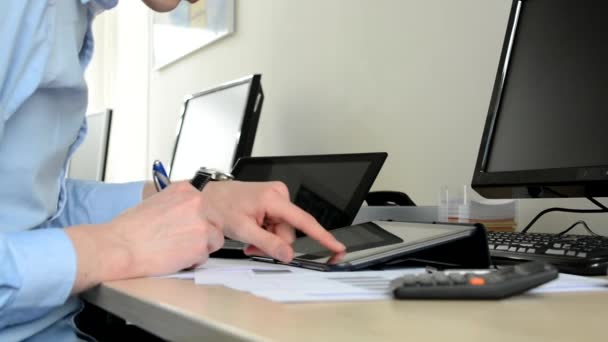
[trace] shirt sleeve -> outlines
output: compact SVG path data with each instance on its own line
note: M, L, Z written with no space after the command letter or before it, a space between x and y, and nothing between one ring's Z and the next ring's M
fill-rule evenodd
M0 330L7 326L29 321L41 317L53 309L63 304L69 298L76 276L76 254L70 239L63 230L55 228L49 228L10 233L0 233Z
M111 221L117 215L141 202L144 182L118 183L108 183L70 179L66 179L66 207L56 221L52 222L52 225L59 226L70 226L82 224L97 224Z
M48 1L0 1L0 56L0 138L3 134L4 123L16 110L35 90L43 76L43 72L50 50L50 39L46 39L47 33L44 29L50 20L47 11L49 6Z
M91 224L107 222L123 211L138 204L141 200L144 182L113 184L89 181L67 179L66 184L66 206L60 216L48 225L51 227L11 233L0 233L0 328L33 320L44 315L54 308L63 304L69 297L76 277L77 261L75 250L68 236L61 228L81 224Z

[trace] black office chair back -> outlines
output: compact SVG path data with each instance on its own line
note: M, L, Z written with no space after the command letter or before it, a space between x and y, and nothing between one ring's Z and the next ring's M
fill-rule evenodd
M402 192L396 191L372 191L367 194L366 199L366 203L370 206L416 206L415 202L406 194Z

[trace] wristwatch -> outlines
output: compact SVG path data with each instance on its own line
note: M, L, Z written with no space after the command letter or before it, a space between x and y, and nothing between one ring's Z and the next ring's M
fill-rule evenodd
M196 173L192 180L190 181L193 186L200 191L202 191L206 184L211 181L226 181L235 179L232 174L220 171L216 169L201 167Z

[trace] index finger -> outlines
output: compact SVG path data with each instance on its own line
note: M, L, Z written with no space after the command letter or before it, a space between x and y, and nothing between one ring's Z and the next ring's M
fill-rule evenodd
M317 241L322 245L332 251L338 253L343 251L347 248L340 242L316 221L316 219L308 213L289 201L282 200L270 206L266 211L268 216L274 220L277 220L288 223L296 229L304 233L313 239Z

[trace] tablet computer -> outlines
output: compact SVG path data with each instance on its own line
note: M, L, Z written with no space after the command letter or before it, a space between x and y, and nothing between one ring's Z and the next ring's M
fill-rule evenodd
M337 228L351 225L364 200L387 157L387 153L383 152L366 153L282 156L240 157L232 171L236 179L242 181L282 181L288 188L291 201L299 207L309 213L325 228L331 230ZM237 258L248 258L243 252L244 244L238 241L226 239L223 247L210 255L214 257ZM296 236L303 236L300 232Z
M299 237L294 243L295 257L289 265L322 271L351 271L363 269L379 265L426 249L453 241L467 238L473 235L477 227L473 225L440 224L426 223L416 223L385 221L373 221L336 229L329 232L346 246L346 252L340 255L336 255L324 248L317 242L307 237ZM276 263L280 263L272 258L264 257L253 257L253 260Z

